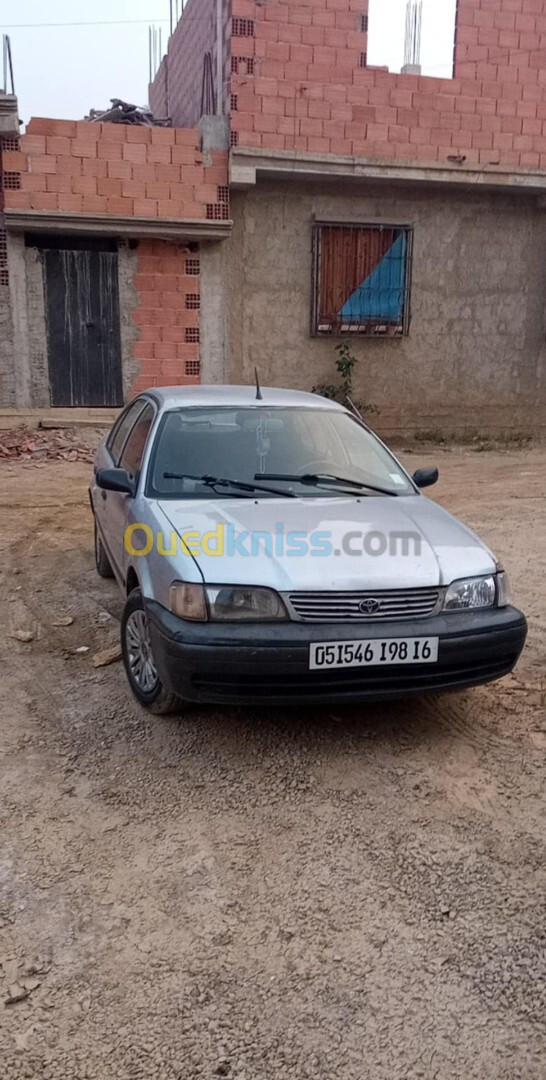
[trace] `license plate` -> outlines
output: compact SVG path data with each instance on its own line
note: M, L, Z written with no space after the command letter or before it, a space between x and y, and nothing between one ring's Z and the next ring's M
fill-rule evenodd
M436 663L438 659L439 638L413 637L401 639L381 639L313 643L310 647L309 670L321 670L329 668L354 667L367 667L412 664Z

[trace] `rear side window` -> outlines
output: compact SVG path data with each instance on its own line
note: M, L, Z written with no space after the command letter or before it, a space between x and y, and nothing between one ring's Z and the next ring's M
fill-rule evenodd
M139 472L149 433L155 417L155 410L148 402L145 406L133 427L125 444L120 460L120 467L124 469L133 477Z
M129 432L136 420L145 408L147 403L142 399L137 399L122 413L111 432L106 444L107 449L111 455L114 465L118 466L120 462L120 456Z

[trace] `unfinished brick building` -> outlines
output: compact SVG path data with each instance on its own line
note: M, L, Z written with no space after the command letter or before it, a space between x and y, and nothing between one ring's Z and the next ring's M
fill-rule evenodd
M224 348L202 357L203 378L248 381L257 362L268 382L305 387L332 380L334 346L348 337L359 362L359 396L381 408L374 422L382 432L428 429L509 431L545 428L544 197L546 186L546 0L458 0L453 79L394 74L367 66L368 0L235 0L225 9L223 51L223 109L229 120L232 236L218 253L223 281ZM151 107L185 123L194 122L196 100L186 79L190 54L214 48L214 0L189 0L151 91Z
M544 204L546 192L546 0L458 0L452 80L392 73L367 65L368 0L188 0L149 93L153 112L172 117L174 129L154 136L148 150L161 149L165 158L138 157L130 174L120 176L109 166L92 187L51 188L46 179L45 194L58 195L58 206L39 210L26 177L37 172L30 159L45 156L25 141L44 135L31 126L21 143L22 157L4 157L4 170L21 176L21 190L5 191L7 235L22 244L32 214L59 215L111 215L109 235L116 238L120 281L129 282L130 298L121 296L124 394L145 384L194 378L198 363L203 381L249 381L257 364L263 382L307 388L332 380L336 344L347 339L359 360L357 395L381 409L374 423L384 433L439 429L446 431L539 432L546 426ZM185 305L189 291L180 254L172 287L172 260L178 244L201 270L200 319ZM216 75L214 117L201 117L206 64ZM134 251L117 225L121 219L133 221ZM61 183L66 148L57 148L55 183ZM191 148L196 161L174 161L179 147ZM140 222L149 217L154 223L153 239L145 240ZM97 138L97 161L103 160L106 127ZM121 270L126 259L138 260L138 274ZM85 126L78 123L73 139L80 143ZM160 165L182 172L159 176ZM80 181L88 177L86 159L82 158Z
M81 122L33 118L23 136L1 134L3 210L0 220L0 317L4 331L0 360L0 403L4 409L35 413L52 408L113 408L149 385L182 385L200 382L201 244L228 235L227 151L203 151L198 130Z

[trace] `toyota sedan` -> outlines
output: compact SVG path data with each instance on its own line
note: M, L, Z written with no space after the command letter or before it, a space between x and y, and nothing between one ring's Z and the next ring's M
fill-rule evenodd
M411 476L360 418L333 401L298 391L243 386L159 388L141 394L127 406L98 450L90 492L94 520L96 568L101 576L115 576L125 601L121 632L123 659L130 687L139 703L155 714L181 710L184 702L275 704L360 702L471 687L500 678L513 670L524 645L527 631L525 616L511 605L506 570L469 528L421 493L439 478L436 468L421 468Z

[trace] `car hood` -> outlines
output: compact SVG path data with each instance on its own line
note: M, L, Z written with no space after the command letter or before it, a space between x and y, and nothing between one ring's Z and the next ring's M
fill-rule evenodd
M219 540L208 536L208 553L201 543L192 552L205 582L212 583L264 585L282 591L295 589L347 590L363 588L407 588L445 585L456 579L491 573L497 568L494 557L474 533L447 512L424 496L323 498L271 499L232 498L209 502L202 500L161 500L158 505L180 537L190 531L202 537L216 533ZM328 534L331 554L295 554L288 551L289 534L296 532L312 550L321 545L314 534ZM251 533L267 533L272 539L256 540L253 555ZM348 543L355 554L347 552Z

